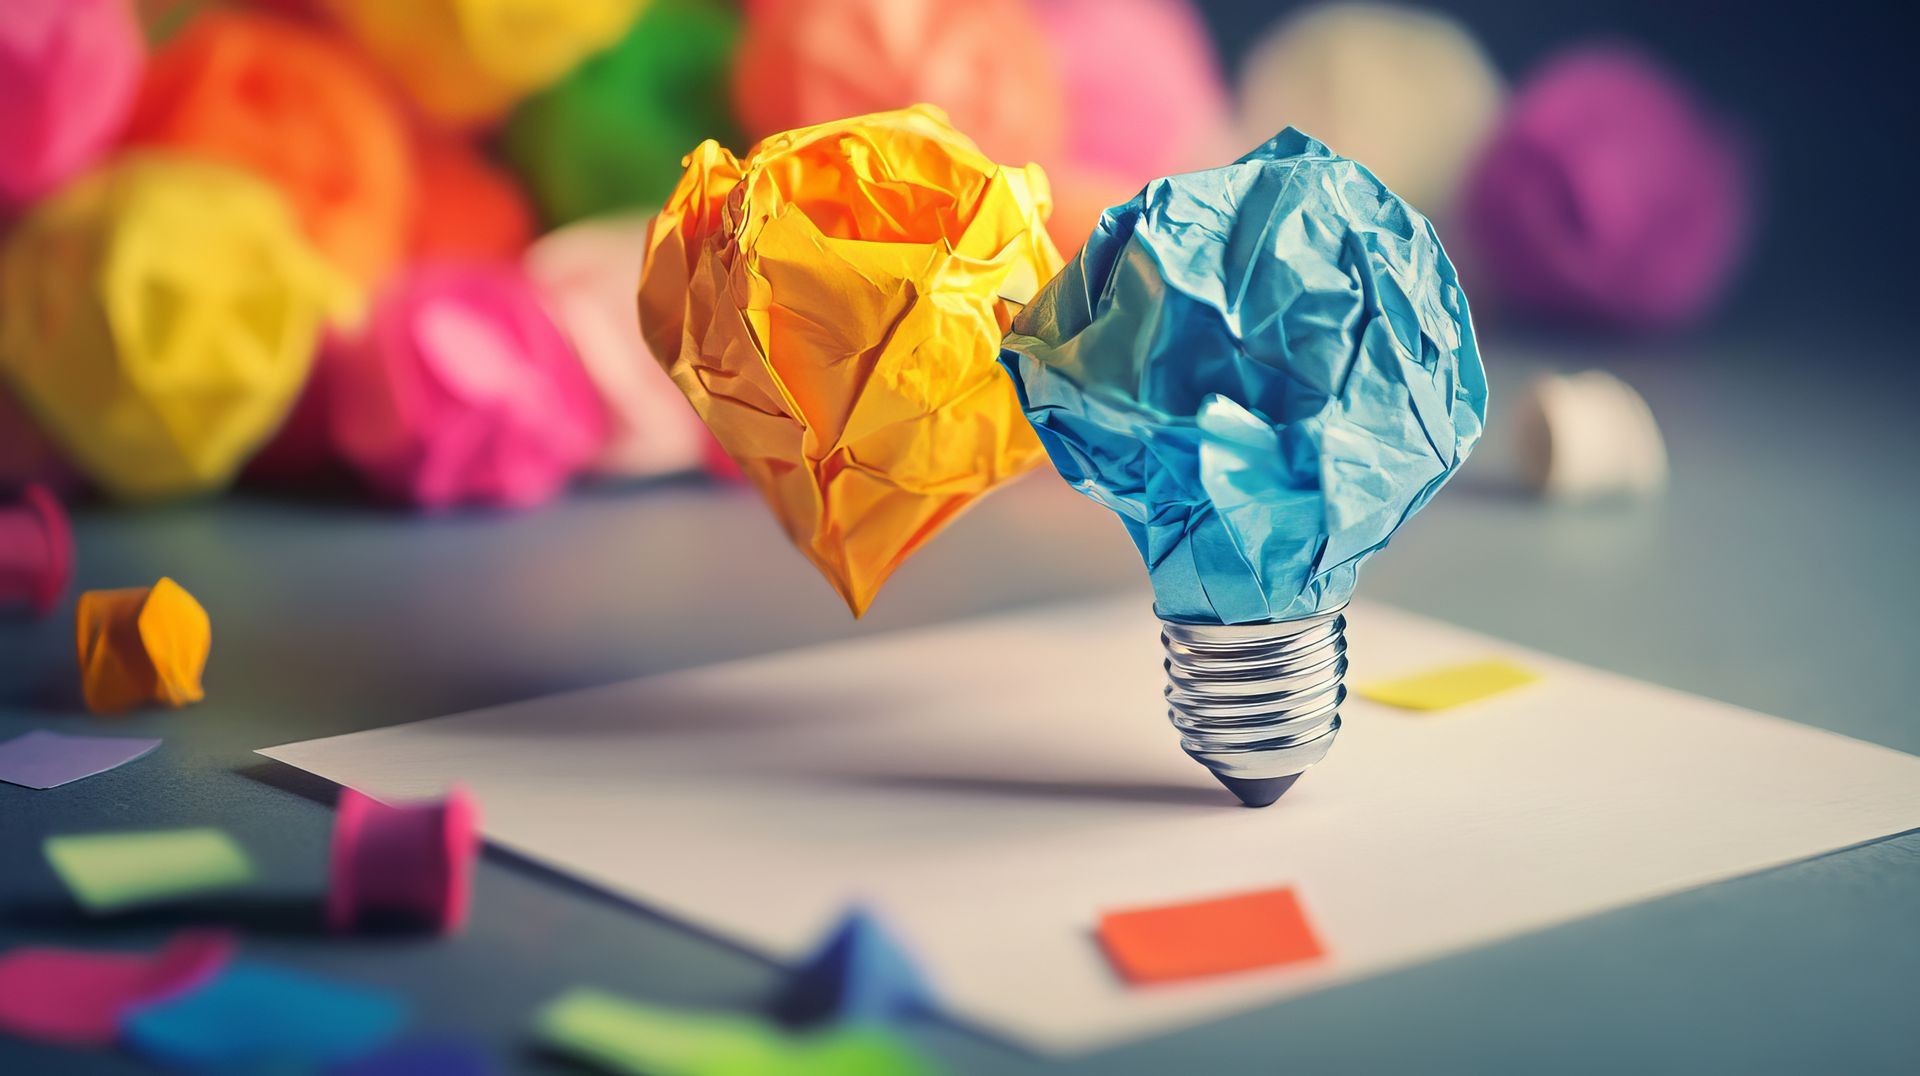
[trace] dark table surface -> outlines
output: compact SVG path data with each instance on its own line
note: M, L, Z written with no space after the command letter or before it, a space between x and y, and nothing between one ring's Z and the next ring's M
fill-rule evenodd
M170 574L204 601L216 628L206 703L184 712L92 719L78 706L69 611L45 622L0 622L0 738L37 728L164 736L158 752L117 771L49 792L0 785L0 950L29 941L146 948L182 922L237 924L249 954L400 991L414 1000L416 1030L472 1035L495 1047L505 1070L565 1071L527 1045L530 1012L566 986L590 983L665 1005L747 1007L765 995L777 968L536 866L490 851L479 870L472 925L456 939L334 938L318 922L333 787L251 753L264 746L428 717L752 653L1114 590L1141 577L1130 547L1107 514L1041 473L988 500L901 571L867 619L854 624L749 493L684 482L584 491L535 514L417 519L351 504L295 503L249 495L151 510L79 510L79 587L136 586ZM1530 363L1609 364L1644 391L1664 425L1675 469L1670 493L1653 502L1606 508L1545 507L1468 480L1441 496L1367 571L1360 593L1622 673L1919 753L1913 648L1920 594L1919 370L1898 337L1847 342L1756 333L1643 349L1526 345L1490 348L1496 393ZM1407 1071L1920 1071L1920 834L1911 834L1540 932L1057 1067L1085 1073ZM208 824L228 828L255 856L261 880L234 896L96 922L75 914L38 848L54 832ZM1053 1066L957 1028L927 1023L912 1034L958 1072L1028 1072ZM128 1059L0 1040L0 1073L131 1070Z

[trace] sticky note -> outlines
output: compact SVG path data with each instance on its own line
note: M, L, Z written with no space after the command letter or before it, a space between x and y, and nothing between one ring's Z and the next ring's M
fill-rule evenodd
M1100 919L1098 937L1116 971L1130 983L1139 984L1173 981L1288 964L1320 957L1325 951L1292 888L1279 888L1187 903L1106 913Z
M117 1041L121 1019L132 1008L178 996L205 983L224 966L233 948L232 936L216 931L184 931L156 953L114 952L47 947L21 947L0 956L0 1030L28 1039L71 1045L107 1046Z
M788 1035L762 1020L734 1015L678 1011L639 1003L591 988L576 988L549 1003L536 1017L536 1034L549 1047L612 1072L648 1076L756 1076L772 1072L786 1076L909 1076L933 1072L929 1063L897 1036L879 1029L842 1029L807 1035Z
M158 738L114 737L66 734L36 729L0 744L0 781L40 790L50 789L110 770L146 755L162 743Z
M264 964L236 962L197 991L133 1012L122 1025L125 1041L137 1053L157 1063L184 1068L232 1067L256 1072L342 1062L361 1057L380 1047L398 1031L406 1017L403 1002L388 993L347 985Z
M1360 685L1355 691L1364 698L1405 709L1425 711L1439 711L1481 700L1536 681L1539 675L1504 659L1488 659L1480 661L1444 666L1392 680Z
M45 855L78 902L90 912L105 912L246 883L253 876L246 854L222 831L210 827L160 831L99 833L50 837L44 842Z

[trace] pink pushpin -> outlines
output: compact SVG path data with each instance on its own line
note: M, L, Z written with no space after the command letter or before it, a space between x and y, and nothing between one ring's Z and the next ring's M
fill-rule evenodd
M21 502L0 508L0 608L22 603L38 617L52 613L71 580L74 556L73 540L67 517L56 497L45 487L37 483L26 485Z
M331 877L327 905L328 924L336 931L347 932L370 925L402 923L429 927L440 933L454 933L464 925L470 900L471 878L478 847L478 809L469 794L457 786L443 800L399 805L386 804L351 789L342 789L331 846Z

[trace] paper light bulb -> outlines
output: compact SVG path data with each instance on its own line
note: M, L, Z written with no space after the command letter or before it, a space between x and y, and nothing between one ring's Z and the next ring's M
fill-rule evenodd
M929 105L802 128L766 139L741 160L711 141L690 155L687 174L653 225L639 288L640 326L654 353L777 515L791 540L812 560L858 616L900 564L977 498L1040 462L1041 451L994 359L1011 314L1061 263L1043 223L1049 205L1045 177L1036 166L1010 169L988 158Z
M739 146L727 100L727 80L739 31L737 15L720 0L652 0L627 35L612 47L588 59L564 79L519 105L506 126L503 142L507 155L528 185L550 224L623 209L656 210L679 181L684 157L706 138Z
M473 503L512 508L533 506L552 497L597 454L605 437L605 414L571 347L544 309L533 285L517 267L476 263L428 263L408 269L377 296L362 330L331 341L323 360L330 431L337 450L377 491L396 500L432 510Z
M520 98L559 79L586 57L618 40L644 5L642 0L320 0L320 4L405 90L425 115L449 125L474 126L498 119Z
M302 236L282 196L262 180L223 165L163 155L126 155L37 204L6 239L0 265L0 374L72 462L109 493L127 499L150 499L207 491L221 487L284 417L307 374L324 320L352 308L356 295Z
M1308 132L1342 154L1365 163L1392 190L1429 216L1448 214L1470 162L1497 122L1505 86L1483 50L1465 27L1447 16L1396 3L1323 3L1291 14L1249 50L1241 65L1241 133L1251 141L1288 125Z
M1751 183L1739 145L1675 78L1639 52L1616 46L1589 46L1558 56L1527 80L1472 175L1462 211L1476 255L1473 265L1505 299L1532 314L1624 327L1656 328L1698 319L1721 294L1744 249L1751 211Z
M153 57L128 126L127 141L228 163L254 173L281 188L315 246L363 287L383 279L403 255L418 193L413 153L402 115L376 75L341 40L297 21L253 13L215 10L199 14Z
M543 236L526 254L525 265L554 319L573 344L608 413L611 433L592 467L600 473L634 478L700 469L712 443L708 429L669 378L642 338L634 312L634 300L651 217L644 214L582 220Z
M1057 61L1028 0L770 0L747 9L745 32L733 69L733 104L747 135L756 138L803 126L923 103L937 106L991 158L1016 164L1053 160L1065 135L1065 99Z
M1162 179L1103 217L1086 246L1016 319L1001 354L1028 416L1063 479L1118 514L1148 566L1167 652L1169 710L1187 751L1251 806L1269 804L1332 746L1345 693L1345 608L1363 562L1456 471L1481 434L1487 389L1464 294L1430 224L1366 170L1291 128L1226 167Z
M1216 162L1231 140L1228 95L1207 24L1190 0L1040 0L1036 8L1061 68L1066 94L1067 135L1063 158L1079 168L1099 170L1122 177L1135 189L1148 179Z
M129 0L9 0L0 12L0 205L24 203L45 193L90 165L116 139L138 84L146 49Z

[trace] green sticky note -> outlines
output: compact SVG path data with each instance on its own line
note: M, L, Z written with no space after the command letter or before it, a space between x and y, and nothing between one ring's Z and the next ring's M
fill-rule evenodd
M1356 689L1358 694L1367 699L1410 710L1438 711L1477 701L1537 681L1539 675L1505 659L1490 659L1441 667L1397 679L1362 685Z
M246 883L253 875L248 857L225 832L211 827L160 831L100 833L50 837L43 844L45 855L80 905L92 912L104 912Z
M647 1076L925 1076L936 1070L897 1036L878 1028L836 1029L813 1034L791 1034L758 1019L734 1015L688 1012L646 1005L591 988L575 988L546 1005L536 1017L536 1034L549 1047L612 1072Z

